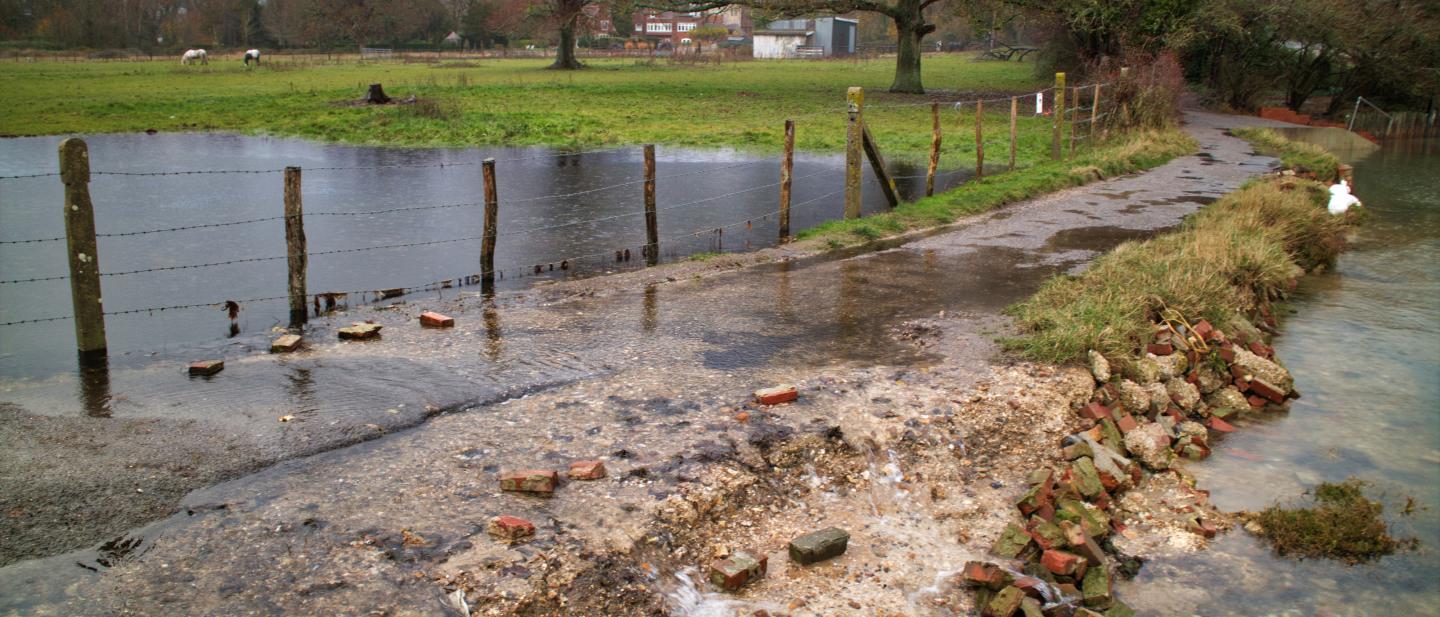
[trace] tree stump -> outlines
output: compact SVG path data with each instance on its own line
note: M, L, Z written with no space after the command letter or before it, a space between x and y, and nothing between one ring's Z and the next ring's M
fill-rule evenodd
M369 104L387 104L392 100L384 92L381 84L370 84L364 101Z

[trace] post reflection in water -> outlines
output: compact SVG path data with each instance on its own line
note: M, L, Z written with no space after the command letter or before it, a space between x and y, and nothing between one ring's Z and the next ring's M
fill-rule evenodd
M499 312L496 306L493 292L486 293L482 301L482 314L487 340L485 346L486 357L493 362L498 360L503 353L502 333Z
M840 263L840 279L835 302L835 320L837 328L837 342L846 347L863 339L863 327L865 307L861 297L868 282L864 272L866 259L848 259Z
M107 418L112 416L111 404L112 400L108 359L102 356L97 358L84 359L79 363L80 372L78 381L82 406L87 416L99 418Z
M792 263L788 261L784 261L777 264L776 302L780 316L787 322L793 319L792 297L790 275Z
M315 394L315 386L310 369L295 367L287 376L285 387L288 395L292 398L294 411L305 412L317 409L317 402Z
M658 316L657 285L647 285L644 290L643 297L642 320L642 328L644 332L649 333L654 332L658 324Z

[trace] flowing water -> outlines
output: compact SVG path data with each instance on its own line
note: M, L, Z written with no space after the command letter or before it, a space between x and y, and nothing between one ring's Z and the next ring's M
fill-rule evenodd
M546 277L596 273L622 266L638 266L644 238L642 153L637 147L574 155L544 148L412 149L330 145L294 139L198 133L146 135L100 135L87 138L93 171L133 173L197 170L252 170L260 173L152 175L93 175L91 189L100 235L233 222L252 222L162 233L100 237L98 249L102 273L162 269L101 279L107 312L262 298L280 298L244 304L234 332L218 306L109 316L106 328L112 361L161 347L212 341L241 332L264 332L287 320L282 175L273 170L300 165L309 252L308 291L317 292L411 288L477 273L483 195L479 160L495 156L500 204L496 265L504 287L528 283L541 265ZM657 150L658 226L665 260L705 251L752 250L776 243L779 160L725 151ZM66 276L65 242L3 243L63 237L61 182L55 177L0 179L0 281ZM39 377L73 368L73 326L66 320L0 327L0 377ZM840 217L843 157L799 155L794 168L792 231ZM0 323L70 315L68 280L0 284ZM0 139L0 176L55 172L58 137ZM895 162L892 171L904 195L923 192L923 171ZM865 213L886 207L873 178L865 189ZM964 180L966 171L938 177L937 190ZM614 253L629 250L633 258L617 265ZM238 263L196 268L182 266L234 261ZM374 210L451 206L378 213Z
M1435 142L1400 141L1356 162L1356 191L1371 213L1333 271L1304 279L1276 345L1277 353L1292 371L1302 396L1287 414L1252 419L1221 441L1213 458L1190 468L1221 509L1254 510L1296 498L1318 483L1355 477L1370 483L1371 495L1383 501L1395 536L1419 539L1419 548L1353 567L1327 560L1298 561L1277 557L1248 533L1237 530L1219 538L1208 550L1182 557L1153 560L1120 593L1139 610L1162 615L1440 615L1440 399L1440 276L1434 268L1440 259L1440 155ZM1414 512L1403 512L1413 498Z

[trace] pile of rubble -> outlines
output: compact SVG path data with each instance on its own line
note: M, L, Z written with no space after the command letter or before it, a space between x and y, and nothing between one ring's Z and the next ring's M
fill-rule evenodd
M1197 460L1209 457L1211 434L1233 432L1231 421L1241 414L1283 406L1297 396L1290 373L1276 361L1260 330L1238 318L1227 324L1234 334L1227 334L1203 320L1192 323L1174 315L1157 326L1141 357L1129 359L1122 370L1114 370L1104 355L1089 351L1090 370L1097 384L1091 399L1076 410L1088 428L1065 438L1061 445L1061 462L1034 470L1029 476L1029 489L1016 504L1022 521L1008 526L991 550L997 562L969 561L961 575L961 582L979 591L977 602L986 617L1053 617L1092 616L1124 617L1135 613L1114 596L1112 583L1122 566L1109 536L1126 531L1119 502L1123 493L1168 473L1178 457ZM1193 505L1178 509L1184 529L1209 539L1223 526L1217 513ZM1204 506L1206 493L1185 486L1195 505Z

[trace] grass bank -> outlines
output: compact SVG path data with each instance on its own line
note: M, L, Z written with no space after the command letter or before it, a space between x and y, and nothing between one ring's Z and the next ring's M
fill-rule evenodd
M1210 204L1186 220L1179 230L1147 241L1125 243L1095 261L1083 275L1057 277L1046 283L1032 298L1009 309L1023 333L1005 343L1028 358L1058 363L1080 360L1093 348L1112 360L1131 358L1149 342L1162 310L1169 307L1192 321L1203 318L1222 328L1232 327L1239 317L1263 309L1286 292L1301 273L1332 261L1342 248L1346 219L1326 213L1327 188L1317 181L1269 178L1257 181Z
M899 206L894 211L858 219L830 221L800 232L798 238L823 242L835 247L869 241L913 229L949 223L961 217L986 211L1002 205L1118 175L1153 168L1175 157L1193 152L1197 147L1193 139L1177 128L1160 131L1144 131L1106 143L1094 149L1083 151L1073 160L1040 162L1028 168L985 177L941 194Z
M1031 92L1045 84L1034 76L1033 64L974 61L967 53L926 56L923 78L934 90L928 97L885 93L893 75L894 59L839 61L753 61L712 65L675 65L631 59L591 59L587 70L564 72L545 70L549 59L487 59L462 62L312 62L278 57L257 68L245 69L238 58L214 58L207 67L180 67L177 61L0 63L0 134L20 136L71 133L222 130L304 137L338 142L415 146L536 145L575 146L649 143L778 151L785 118L797 119L797 145L801 150L828 152L842 149L845 138L845 89L853 85L867 88L867 121L889 157L914 158L929 150L931 119L927 101ZM973 150L973 107L962 111L947 106L942 117L948 136L943 151L948 169ZM1021 123L1020 164L1027 165L1048 154L1048 119L1026 117ZM419 97L421 104L372 107L342 104L362 97L367 84L379 82L393 98ZM1008 105L995 105L986 127L997 149L1008 122Z
M1297 175L1313 175L1314 179L1333 184L1338 178L1337 170L1341 161L1334 155L1318 145L1290 140L1271 129L1250 127L1231 130L1233 134L1250 142L1258 152L1279 158L1283 167L1289 170L1295 171Z

